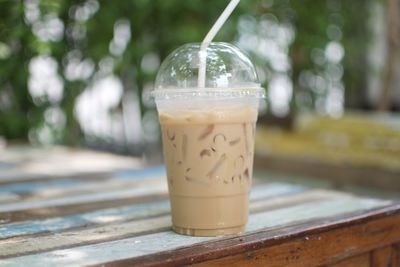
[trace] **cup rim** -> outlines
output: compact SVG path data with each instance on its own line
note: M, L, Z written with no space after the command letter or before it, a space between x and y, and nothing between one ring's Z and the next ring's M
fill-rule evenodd
M157 100L166 99L177 99L198 97L201 98L237 98L252 97L261 99L266 97L265 89L259 85L253 85L251 86L232 87L226 88L209 88L211 87L200 88L196 87L192 88L178 88L174 87L170 88L164 88L164 87L156 89L151 92L151 96Z

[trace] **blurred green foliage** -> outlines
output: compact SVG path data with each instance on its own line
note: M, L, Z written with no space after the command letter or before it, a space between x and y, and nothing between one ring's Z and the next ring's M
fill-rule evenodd
M61 107L65 115L65 124L63 129L54 129L55 141L70 144L82 143L83 131L74 115L75 100L93 81L103 59L110 56L114 61L113 73L120 78L125 90L133 90L140 96L145 85L154 81L156 70L152 72L146 71L141 67L143 56L149 53L155 53L162 60L174 49L184 43L201 41L228 1L194 0L187 1L171 0L98 1L64 0L35 0L15 1L0 0L0 134L9 139L20 139L25 140L33 136L32 132L45 124L44 114L46 109L55 105ZM275 17L278 23L289 25L294 29L295 37L288 53L291 59L291 69L288 73L292 79L294 91L307 91L315 101L315 93L299 85L299 77L302 71L306 69L319 74L324 66L313 61L311 54L319 48L321 52L332 39L327 33L328 25L335 24L340 31L336 37L344 45L345 55L343 62L344 74L343 80L346 90L346 103L350 106L362 106L354 95L365 88L366 69L358 67L365 64L366 45L368 36L365 23L370 0L357 0L353 1L337 0L318 1L312 0L295 1L283 0L261 0L257 1L242 1L237 9L218 35L217 40L231 42L239 39L238 24L243 15L261 19L269 14ZM59 75L64 85L62 99L55 104L45 96L35 102L28 89L30 59L39 55L49 55L57 62ZM87 59L94 63L94 71L85 79L69 80L66 76L66 57L73 50L83 60ZM113 38L116 21L129 21L131 32L131 38L122 54L118 55L110 53L110 43ZM62 33L60 37L46 40L35 33L34 28L49 15L58 18L62 23ZM261 71L269 72L273 71L269 62L248 50L250 55ZM27 9L34 5L39 2L39 13L37 18L30 18ZM91 5L94 14L77 14L77 10L85 5ZM142 98L138 97L142 113L152 108L144 104ZM293 99L292 106L296 110L296 104ZM268 78L263 86L268 87Z

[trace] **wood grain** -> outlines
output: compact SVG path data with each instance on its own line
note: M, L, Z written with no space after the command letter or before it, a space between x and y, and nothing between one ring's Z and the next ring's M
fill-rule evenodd
M43 266L43 262L50 263L54 265L66 264L71 265L81 264L86 265L119 260L129 258L137 258L141 261L134 264L142 264L149 261L149 259L141 260L141 256L148 255L152 261L155 253L162 253L168 250L194 246L192 253L197 254L198 250L197 245L205 241L218 240L231 240L231 238L202 238L178 235L169 231L152 234L146 234L133 237L120 239L118 236L118 231L107 231L103 234L117 236L117 240L92 244L80 243L71 248L56 250L49 247L49 251L10 259L17 265L24 266L28 264L30 267L37 266ZM317 201L313 203L306 203L293 207L291 206L275 210L258 213L251 215L246 229L247 233L254 233L253 237L257 237L256 233L260 233L260 236L267 237L273 241L284 230L284 233L292 232L295 229L299 230L314 224L315 227L321 226L321 221L329 222L336 221L340 214L352 213L346 215L348 219L354 217L354 211L360 212L361 207L370 209L371 205L379 205L383 202L377 202L369 203L370 201L365 202L361 199L349 197L349 198L340 200L334 199L322 201ZM223 248L227 250L234 250L235 245L231 243L223 244L213 247L213 243L207 243L205 246L213 251L217 251ZM56 239L51 239L31 243L34 248L39 249L44 246L48 246L50 240L55 249L57 244ZM330 211L337 201L342 201L341 209L335 209L333 213ZM19 245L15 244L14 253L23 254L25 250L22 246L18 252ZM68 257L72 254L85 255L83 258ZM88 232L88 238L97 238ZM133 231L133 228L125 227L128 231ZM148 229L152 228L150 224ZM66 255L61 258L60 255ZM81 235L77 232L77 236Z
M229 256L224 259L219 259L204 263L208 266L213 266L213 264L218 264L218 266L228 266L237 263L245 265L258 266L315 266L325 264L329 264L333 261L340 259L344 259L358 254L368 252L376 246L388 245L392 243L400 240L400 227L397 226L400 219L400 213L393 217L388 217L383 220L377 220L350 227L344 229L331 231L326 233L309 236L307 240L302 238L283 244L273 247L258 250L246 253L241 255ZM205 266L200 263L199 266ZM357 240L356 244L353 240Z
M392 251L391 260L392 266L390 267L400 267L400 243L397 243L392 245Z
M347 216L340 218L333 224L322 225L320 220L304 222L291 226L283 226L279 229L271 230L272 229L259 230L254 233L199 245L163 252L156 254L109 262L105 266L131 266L137 264L145 266L170 266L196 264L194 266L316 266L334 263L352 256L368 252L374 248L391 244L400 240L400 229L398 225L400 218L400 206L396 205L391 207L373 211L356 216Z
M371 252L371 266L374 267L388 267L392 266L392 257L393 249L392 245L389 245L384 247L376 249Z
M4 172L0 174L0 185L12 185L16 183L40 182L54 181L60 179L74 179L86 181L89 180L95 180L100 181L108 179L114 172L101 172L83 173L79 173L60 175L56 176L47 174L43 174L23 173L19 172L5 173Z
M117 207L134 204L147 203L155 201L164 200L168 199L168 195L166 191L165 193L154 194L150 194L142 196L136 196L124 198L109 200L101 200L96 202L88 203L73 204L66 206L57 206L53 207L39 208L16 211L4 212L0 213L0 221L3 223L12 223L30 220L34 220L50 218L54 218L60 216L64 216L102 209Z
M328 266L331 267L375 267L375 265L371 265L370 257L370 253L364 253L364 254L351 257L343 260L337 263Z
M169 214L169 202L165 200L146 203L139 203L131 205L105 209L100 209L93 211L61 217L52 218L48 218L41 220L36 220L26 221L8 224L0 228L0 243L2 239L8 239L23 236L38 236L46 233L50 235L56 233L70 229L76 229L80 227L86 228L96 225L101 225L126 221L133 220L143 219L147 217L151 217L165 215Z
M159 166L146 168L140 168L136 169L135 166L130 166L130 169L107 171L77 172L53 175L40 173L29 173L21 171L13 171L12 173L4 172L0 172L0 186L11 186L24 183L28 184L39 183L48 183L57 182L61 180L72 180L78 182L100 182L108 180L112 178L129 179L143 179L148 177L165 176L165 171L163 166Z
M73 228L84 227L89 227L96 224L112 223L163 215L169 213L169 201L165 201L145 203L137 203L130 205L105 209L98 209L93 211L61 217L49 218L45 218L41 220L34 220L10 223L0 229L0 240L6 238L44 233L50 234ZM262 186L256 186L250 196L250 201L267 200L251 203L251 210L254 212L269 209L276 209L291 205L326 199L340 196L336 193L329 192L322 190L310 190L302 193L303 188L295 186L274 183L270 187Z
M9 192L4 193L0 194L0 205L6 203L12 203L21 199L21 197L17 194Z
M114 190L102 191L99 192L95 191L87 192L86 194L61 196L53 198L51 197L29 200L19 201L0 205L0 212L18 211L23 210L45 208L57 206L63 206L87 203L109 200L129 198L133 196L143 196L151 194L167 193L167 183L161 183L156 180L151 183L144 183L142 186L134 184L121 189Z
M81 229L76 231L72 230L56 234L26 238L18 238L11 240L0 241L0 259L2 258L29 254L33 252L37 253L45 251L49 251L57 249L73 247L77 245L81 246L96 243L127 238L135 236L139 234L144 235L149 233L165 231L171 228L171 220L170 216L162 216L154 218L108 225L94 227L87 229Z
M10 172L5 171L0 174L0 266L27 266L31 267L96 265L104 266L246 266L400 266L400 202L356 196L346 193L311 188L303 185L284 183L273 183L260 179L255 179L250 197L250 216L244 233L223 237L194 237L179 235L170 231L171 223L164 167L136 170L116 170L99 174L95 168L92 173L69 172L68 166L60 171L52 166L48 166L54 175L31 173L15 168ZM40 160L36 159L36 169L40 169ZM84 162L78 162L78 166L85 166ZM377 184L381 177L376 176Z
M54 231L46 233L42 235L34 235L22 237L16 237L0 240L0 258L45 251L56 249L71 247L75 245L84 245L113 240L134 236L141 233L157 232L171 228L171 221L170 216L161 216L169 213L169 206L162 204L155 206L141 204L148 207L146 210L141 209L137 210L130 210L131 214L121 213L112 215L119 218L120 221L137 219L132 221L101 225L86 223L83 227L69 231L58 232L55 236ZM279 209L288 210L286 214L293 214L295 209L301 210L304 205L310 205L309 202L319 202L331 198L337 194L329 195L326 191L312 190L300 194L289 197L283 197L271 200L267 198L263 200L250 203L250 212L260 212L273 211ZM259 220L249 223L250 227L259 228ZM104 217L104 212L99 218ZM149 217L155 217L150 219L145 219ZM140 211L143 211L140 218ZM92 220L96 219L95 215Z
M144 184L140 184L147 194L143 196L135 196L135 194L130 195L125 192L123 197L121 193L115 192L112 195L108 194L109 200L107 201L100 197L101 201L90 203L87 200L93 201L95 197L99 198L98 196L92 197L86 195L81 204L73 204L60 201L60 198L48 202L44 199L40 202L47 206L43 208L33 208L31 202L23 205L31 205L29 209L6 212L0 212L0 222L7 223L14 223L22 221L42 219L61 216L65 216L85 212L113 207L117 207L125 205L161 200L168 198L166 189L162 190L162 193L156 194L152 193L155 189L159 190L160 188L144 187ZM307 190L302 186L280 183L266 183L255 186L252 190L250 197L253 200L272 197L290 195ZM10 209L21 208L21 205L14 205L12 206L8 205L7 208ZM69 197L69 199L74 202L78 202L77 198L73 197ZM159 179L159 183L165 186L164 179ZM63 204L61 207L57 206L57 202Z

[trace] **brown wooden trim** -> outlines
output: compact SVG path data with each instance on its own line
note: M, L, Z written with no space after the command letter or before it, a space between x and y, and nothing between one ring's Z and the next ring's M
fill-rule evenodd
M387 245L400 240L400 213L395 216L388 217L367 222L341 229L332 230L325 233L308 236L308 240L305 238L298 238L292 241L286 243L249 252L201 263L195 266L228 266L232 265L243 266L318 266L324 264L330 264L339 260L343 260L361 253L365 253L377 246ZM354 265L343 264L343 266L369 266L369 256L364 264L365 257L363 263L357 262L361 265Z
M331 265L327 265L327 266L332 267L368 267L372 266L375 267L374 265L371 265L370 257L370 253L365 253L360 255L359 255L348 258L345 259L340 261L337 263ZM380 267L381 266L376 266L376 267ZM386 264L385 267L387 267Z
M245 265L258 266L305 266L330 264L351 256L367 252L375 248L391 244L400 241L400 204L374 210L357 215L345 215L339 218L335 218L335 222L321 224L321 219L289 227L285 226L272 231L268 229L224 239L219 241L207 242L193 246L130 259L125 259L108 263L101 264L97 266L131 266L135 265L152 266L177 266L195 264L199 266L210 266L209 264L221 266L241 266ZM358 248L354 243L357 239Z
M394 251L392 245L391 245L376 249L375 250L371 252L371 266L374 267L386 267L391 266L392 260L392 252Z
M399 243L392 245L392 257L391 262L392 260L392 266L390 267L400 267L400 243Z

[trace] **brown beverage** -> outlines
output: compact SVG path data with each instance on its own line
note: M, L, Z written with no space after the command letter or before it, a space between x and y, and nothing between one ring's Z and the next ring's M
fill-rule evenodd
M173 228L177 233L199 236L211 236L232 234L243 231L248 218L248 197L251 185L254 148L255 125L257 117L257 108L247 106L233 109L212 109L208 111L168 112L160 112L159 118L162 128L163 150L166 165L171 205Z

